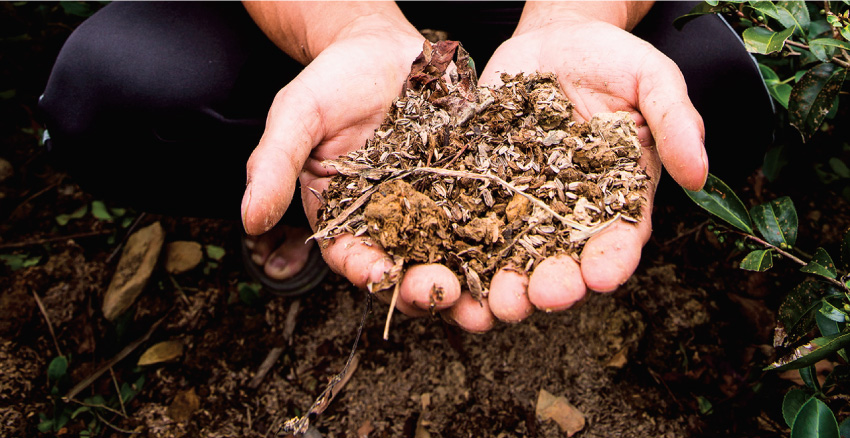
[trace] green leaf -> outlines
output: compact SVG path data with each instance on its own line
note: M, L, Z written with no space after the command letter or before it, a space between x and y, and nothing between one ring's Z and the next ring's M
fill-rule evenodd
M107 221L111 221L113 218L108 211L105 205L102 201L96 200L92 202L92 216L99 220Z
M800 269L803 272L819 275L831 279L835 279L837 275L836 269L832 259L825 249L820 247L816 249L811 261Z
M826 300L824 300L823 304L818 313L820 315L832 321L839 323L847 322L847 314L842 310L838 308ZM828 333L821 333L825 336L837 334L839 330L837 331L829 327L827 330Z
M778 178L781 171L789 162L787 156L785 146L779 145L769 149L765 154L765 155L762 167L762 171L765 176L770 182L774 182Z
M780 19L780 15L776 7L773 2L769 1L749 1L749 7L771 18L778 20Z
M699 191L692 191L684 189L687 195L698 205L704 209L730 224L735 228L749 234L753 234L752 222L745 206L730 188L722 181L714 175L709 174L704 187Z
M53 381L57 381L66 375L68 366L68 359L64 356L58 356L51 361L48 367L47 374L49 380Z
M787 342L776 342L776 346L782 346L796 342L806 334L815 325L815 318L814 314L821 306L821 300L828 290L828 286L812 278L808 278L791 290L787 295L780 306L777 314L778 324L777 330L782 330L787 338Z
M773 249L768 249L766 250L755 250L751 252L741 261L740 268L745 270L763 272L768 270L773 267L772 253Z
M54 420L52 419L44 419L37 425L37 429L42 433L47 433L53 431Z
M704 15L722 12L726 6L722 6L715 4L713 5L708 2L701 2L685 15L678 17L673 21L673 25L677 30L681 31L685 24L699 17Z
M804 141L809 139L820 126L833 106L845 78L846 70L831 63L823 63L817 65L804 74L798 83L792 87L789 102L789 121L803 136Z
M766 367L765 370L771 370L782 371L792 369L798 369L810 366L826 358L849 345L850 345L850 333L839 335L835 335L816 338L809 342L794 349L794 351Z
M842 438L846 438L850 437L850 417L847 417L839 426L840 435Z
M786 249L793 247L796 242L798 223L798 219L795 208L791 199L787 196L776 199L770 202L758 205L751 209L750 214L755 225L761 235L771 244L781 248Z
M798 373L805 384L811 391L817 393L820 389L820 387L816 369L814 365L811 365L806 367L798 369Z
M124 208L116 207L112 207L114 208L109 208L109 210L114 217L121 217L125 215L127 210Z
M845 232L842 240L840 246L840 259L843 267L846 271L850 271L850 227Z
M91 408L87 406L81 406L75 410L71 413L71 419L75 419L78 415L82 413L88 412L92 409Z
M805 2L797 1L781 1L776 3L777 8L779 13L779 17L778 21L786 27L791 27L792 23L800 28L801 34L805 36L811 22L809 12ZM790 15L790 17L786 15L786 13Z
M850 170L847 166L841 159L833 157L828 160L828 164L834 173L843 178L850 178Z
M250 306L253 306L259 303L260 297L260 286L256 284L248 283L239 283L238 286L239 296L242 302Z
M39 255L32 256L28 254L0 254L0 261L2 261L13 271L34 266L35 266L41 261L41 256Z
M745 30L742 35L746 50L752 53L764 54L768 54L781 51L784 46L785 42L791 35L796 28L789 28L779 32L772 32L760 27L752 27Z
M79 219L85 216L88 210L88 205L83 205L73 212L69 214L61 214L56 216L55 219L60 226L65 226L72 219Z
M844 41L839 40L831 38L820 38L809 41L809 46L816 45L821 46L841 48L846 50L850 50L850 42Z
M225 249L219 246L213 245L206 245L205 248L207 257L213 260L220 261L224 257L225 253Z
M834 415L828 406L817 398L811 398L801 407L794 421L794 425L791 432L791 438L840 438L839 427Z
M783 400L782 409L783 416L788 427L793 427L794 420L802 407L806 403L810 397L809 393L802 389L791 389L785 396Z

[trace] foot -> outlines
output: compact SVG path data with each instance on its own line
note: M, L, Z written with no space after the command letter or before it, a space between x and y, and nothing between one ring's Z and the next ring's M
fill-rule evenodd
M315 244L313 240L304 243L312 233L307 227L299 228L279 224L267 232L257 236L245 236L245 245L250 251L250 257L253 263L262 267L265 275L274 280L285 280L292 277L302 270L307 262L311 249Z

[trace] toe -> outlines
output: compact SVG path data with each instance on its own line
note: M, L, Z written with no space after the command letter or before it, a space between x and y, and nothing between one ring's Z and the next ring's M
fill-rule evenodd
M503 269L496 273L491 280L488 298L490 308L493 314L499 319L506 322L518 322L526 318L534 311L534 307L529 300L527 291L529 282L528 277L524 274L511 270Z
M279 246L285 235L285 226L279 225L265 233L257 236L246 236L246 245L251 253L252 261L259 265L264 265L271 255Z
M422 310L440 310L453 306L460 296L460 284L456 276L445 266L434 264L412 266L406 271L400 287L400 300Z
M567 309L583 298L586 293L586 287L581 275L581 268L571 257L565 254L560 254L544 260L536 267L530 278L528 288L528 297L531 303L541 310L552 311Z
M269 255L264 264L264 271L270 278L278 280L283 280L293 276L303 269L308 259L310 251L315 243L311 240L305 244L305 241L310 235L309 229L304 228L277 227L284 229L285 238L282 244Z

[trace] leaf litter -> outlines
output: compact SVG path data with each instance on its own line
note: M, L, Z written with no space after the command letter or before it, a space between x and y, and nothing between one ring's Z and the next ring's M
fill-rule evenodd
M477 300L488 295L489 278L499 269L529 272L546 257L566 252L579 262L581 250L589 238L619 220L639 222L649 177L638 164L641 149L634 123L627 112L595 114L588 123L575 120L572 105L562 93L554 73L501 74L502 87L480 87L469 55L457 41L443 41L433 44L426 41L405 84L403 95L395 100L382 124L363 148L322 164L338 171L325 192L316 196L323 202L318 214L318 232L312 236L324 246L344 232L369 238L363 242L376 242L395 259L397 268L412 263L440 263L449 267ZM401 277L398 271L372 286L372 292L392 288Z

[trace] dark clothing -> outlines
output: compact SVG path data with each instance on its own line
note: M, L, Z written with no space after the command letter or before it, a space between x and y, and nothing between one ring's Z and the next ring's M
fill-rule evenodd
M108 5L82 24L67 41L56 62L40 105L49 132L51 152L88 191L146 210L182 215L238 218L245 181L245 162L262 135L265 119L275 93L299 73L302 66L284 54L266 38L239 3L161 2L116 2ZM731 28L718 16L705 17L689 23L681 33L671 26L673 19L689 11L693 2L659 2L633 32L657 47L679 65L687 81L690 97L706 122L706 140L713 172L717 173L718 156L733 150L737 158L729 160L754 169L771 139L772 105L755 63ZM415 27L446 30L450 38L461 41L481 69L501 42L510 37L519 18L523 3L487 2L428 3L402 2L398 4ZM297 195L289 214L302 215ZM762 126L761 132L745 127Z

